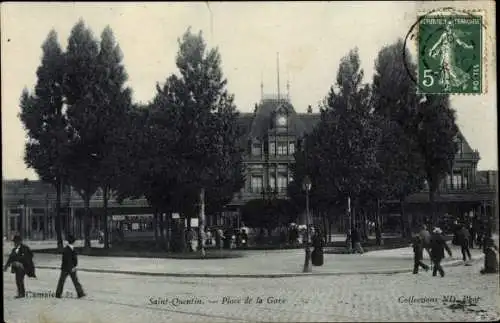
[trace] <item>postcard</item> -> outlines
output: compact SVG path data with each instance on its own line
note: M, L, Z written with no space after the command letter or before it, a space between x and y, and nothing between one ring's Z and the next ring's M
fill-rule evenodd
M4 322L30 322L282 322L497 321L500 317L498 246L498 173L496 47L496 4L492 1L344 1L324 2L2 2L1 7L2 218Z

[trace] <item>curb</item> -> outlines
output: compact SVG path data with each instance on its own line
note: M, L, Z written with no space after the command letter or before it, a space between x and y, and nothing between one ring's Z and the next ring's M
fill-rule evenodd
M167 273L151 272L129 271L98 269L90 269L82 268L77 271L84 272L131 275L142 276L168 277L219 278L283 278L296 277L319 276L333 276L356 275L385 275L405 273L411 273L413 269L396 269L380 270L360 272L335 272L288 273L264 274L229 274L223 273L219 274L203 273ZM443 264L442 267L454 267L463 265L463 260L454 260ZM50 266L36 266L37 269L60 270L60 267ZM476 263L483 259L484 255L472 259L470 263Z

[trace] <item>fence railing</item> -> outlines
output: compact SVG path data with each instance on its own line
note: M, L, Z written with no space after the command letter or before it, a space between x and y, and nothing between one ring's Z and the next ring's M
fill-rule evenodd
M493 184L479 184L467 186L467 187L463 186L455 187L456 186L452 186L448 185L442 186L439 187L438 191L444 193L468 193L479 192L477 193L484 192L493 192L497 191L497 186ZM428 192L430 188L426 187L422 190L424 192Z

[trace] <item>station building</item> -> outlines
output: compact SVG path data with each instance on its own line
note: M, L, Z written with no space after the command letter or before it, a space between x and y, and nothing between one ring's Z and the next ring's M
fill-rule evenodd
M293 153L300 147L302 135L311 132L321 117L309 107L306 113L297 113L288 96L270 95L262 95L260 102L256 104L253 113L241 113L238 121L245 132L242 142L244 148L245 184L223 211L218 214L207 215L207 226L217 225L239 227L242 223L238 212L244 204L253 199L270 198L287 199L287 186L293 179L290 168L294 161ZM472 149L463 135L459 133L457 137L459 148L453 166L453 172L441 183L436 199L440 213L473 216L480 214L494 216L498 223L497 194L498 180L497 171L477 171L477 165L480 158L478 151ZM54 239L55 199L55 191L53 186L39 181L3 180L3 236L11 236L13 232L21 232L27 239ZM83 237L83 201L73 189L66 188L62 195L63 232L72 232L79 238ZM126 200L120 205L111 196L108 214L112 217L142 218L140 215L153 215L145 199ZM408 197L406 205L410 223L414 225L424 216L429 201L428 189ZM95 238L102 225L100 219L102 212L102 192L98 191L91 199L91 235ZM389 230L392 222L397 223L400 215L397 202L386 201L383 220ZM338 222L329 224L338 232L344 232L344 217L338 215ZM133 227L141 230L152 225L150 220L148 223L135 223ZM312 205L312 217L315 222L321 221Z

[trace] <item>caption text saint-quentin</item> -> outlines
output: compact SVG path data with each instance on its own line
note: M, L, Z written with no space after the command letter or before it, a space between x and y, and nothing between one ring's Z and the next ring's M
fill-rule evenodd
M219 303L223 305L240 304L285 304L287 300L282 298L276 297L252 297L248 296L244 297L235 297L225 296L221 299L215 300L208 300L208 303ZM170 305L174 306L185 305L202 304L206 304L206 302L198 297L184 298L175 297L171 298L165 297L150 297L148 302L152 305Z

